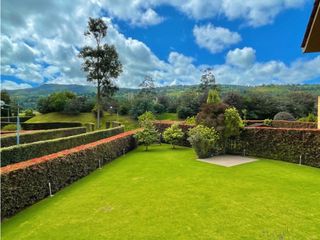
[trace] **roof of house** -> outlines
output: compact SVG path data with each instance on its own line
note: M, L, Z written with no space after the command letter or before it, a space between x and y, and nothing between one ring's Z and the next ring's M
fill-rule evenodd
M301 46L303 50L303 52L315 52L320 51L320 0L315 0L313 9L308 23L306 31L304 36L303 41Z

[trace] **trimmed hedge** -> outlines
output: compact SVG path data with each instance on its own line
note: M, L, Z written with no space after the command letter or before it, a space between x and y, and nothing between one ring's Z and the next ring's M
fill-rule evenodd
M61 138L30 143L18 145L13 146L1 149L1 166L5 166L11 164L46 155L60 151L66 149L96 141L101 139L110 137L120 133L124 132L124 127L120 125L120 127L91 132L72 136Z
M302 129L284 128L246 127L236 140L229 140L227 148L227 153L241 155L245 154L251 156L285 161L295 163L299 163L301 154L302 158L302 164L320 168L320 130L316 129ZM162 132L176 122L170 121L155 121L154 123L158 131ZM190 146L187 140L187 136L186 134L189 128L193 127L193 125L187 125L182 122L178 122L185 134L184 141L177 145Z
M136 142L133 136L135 131L127 132L105 139L92 143L71 149L65 150L58 153L8 166L1 169L1 219L9 217L44 198L49 196L49 189L48 185L50 182L52 189L52 193L55 193L61 189L94 171L99 167L99 160L101 166L113 160L136 147Z
M320 167L320 130L312 129L302 129L268 128L254 128L246 127L238 139L229 142L228 152L234 154L244 154L251 156L287 161L294 163L299 163L301 154L302 158L302 164L315 167Z
M0 121L4 123L16 123L17 121L17 117L14 117L10 116L12 117L7 118L9 117L1 117ZM19 119L21 123L26 121L32 118L31 116L26 116L24 117L19 117Z
M20 136L20 144L28 143L46 140L60 138L75 135L81 134L86 132L86 128L84 127L78 127L74 128L67 128L61 129L47 130L43 130L35 132L29 133L22 133ZM16 145L16 135L12 136L1 136L1 147L7 147L11 146Z
M40 123L22 123L21 125L24 130L44 130L51 129L64 128L81 127L82 125L82 123L78 122L42 122Z
M183 138L181 140L177 145L189 147L191 146L188 140L187 141L188 135L188 133L189 129L194 127L194 125L185 124L185 122L183 121L174 121L165 120L161 121L154 121L153 123L155 126L157 130L161 135L161 142L165 142L162 136L163 132L173 124L177 123L179 127L180 128L181 128L184 134Z
M317 123L309 122L290 121L278 120L272 120L272 127L279 128L299 128L316 129L317 127ZM262 123L265 121L263 120L244 120L244 124L245 123L249 126L253 124Z

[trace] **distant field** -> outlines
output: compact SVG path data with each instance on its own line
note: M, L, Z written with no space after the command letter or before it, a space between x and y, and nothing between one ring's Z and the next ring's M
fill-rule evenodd
M69 115L61 113L58 113L54 112L56 113L39 114L27 121L27 123L48 122L72 121L74 121L84 123L93 122L91 123L96 123L96 119L94 117L92 113L82 113L78 115ZM104 113L104 117L101 119L102 124L101 128L105 128L105 122L108 121L118 121L125 125L125 130L130 130L134 129L138 127L138 122L130 117L131 116L124 116L120 115L118 116L115 114L110 115L109 113ZM158 120L178 120L178 117L176 113L164 113L156 116Z
M92 113L82 113L78 115L69 115L61 113L58 113L54 112L56 113L40 114L27 121L27 123L48 122L72 121L74 121L84 123L93 122L91 123L96 123L96 119L94 117ZM104 113L104 116L101 121L102 124L101 128L105 128L105 125L106 121L118 121L125 125L125 130L129 130L134 129L138 127L138 125L137 121L133 119L128 116L123 116L119 115L118 118L116 114L109 115L111 114L108 113Z

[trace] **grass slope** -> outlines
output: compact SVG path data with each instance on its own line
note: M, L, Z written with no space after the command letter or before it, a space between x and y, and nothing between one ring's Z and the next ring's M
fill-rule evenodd
M233 239L320 239L320 173L319 169L277 161L265 160L229 168L222 167L196 161L194 152L187 148L170 149L168 145L153 146L149 152L145 152L140 148L126 155L59 192L52 198L47 198L2 223L2 239L34 239L113 239Z
M69 115L61 113L53 112L55 113L39 114L32 118L27 121L28 123L47 122L71 121L75 121L85 123L91 122L96 124L96 120L93 115L92 113L81 113L78 115ZM134 129L138 127L138 123L134 120L128 116L123 116L119 115L118 118L116 114L109 115L111 114L108 113L104 113L104 116L101 121L102 125L101 128L105 128L105 125L106 121L119 121L123 124L125 125L125 130L130 130Z

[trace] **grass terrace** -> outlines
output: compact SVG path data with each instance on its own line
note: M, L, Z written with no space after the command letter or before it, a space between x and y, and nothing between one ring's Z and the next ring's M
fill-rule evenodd
M278 161L264 160L228 168L197 161L193 149L180 147L173 151L169 145L156 145L147 152L141 147L116 160L57 193L51 198L47 198L21 212L2 223L2 240L21 239L137 239L298 239L320 239L320 174L319 169Z

